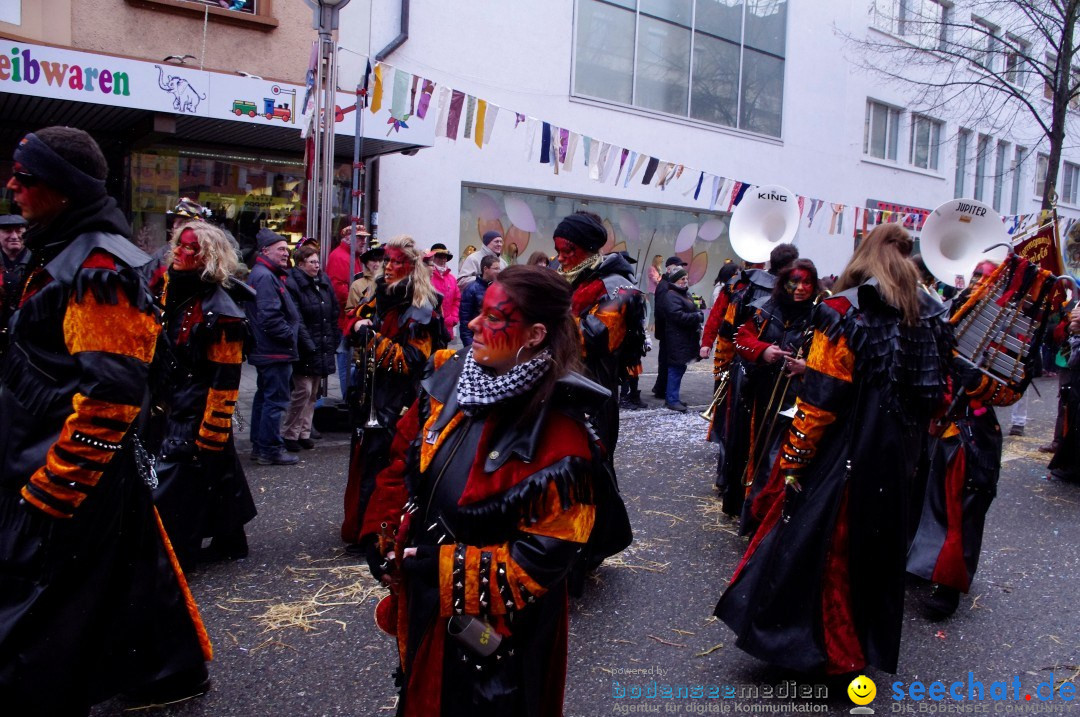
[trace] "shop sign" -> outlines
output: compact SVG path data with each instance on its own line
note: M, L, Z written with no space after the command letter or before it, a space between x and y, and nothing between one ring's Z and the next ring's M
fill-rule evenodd
M905 228L911 231L920 231L926 218L934 210L910 206L882 200L868 199L866 205L869 209L890 213L890 215L881 215L879 223L888 223L886 217L895 214L907 215L903 224Z
M297 110L307 91L303 86L211 72L176 65L155 63L13 41L9 45L0 40L0 92L162 112L275 126L301 127L302 120ZM355 95L338 91L335 115L337 134L353 135L355 131ZM393 136L397 142L430 146L434 139L434 123L414 123L415 127L403 128ZM389 113L388 107L373 116L365 124L364 137L383 139Z

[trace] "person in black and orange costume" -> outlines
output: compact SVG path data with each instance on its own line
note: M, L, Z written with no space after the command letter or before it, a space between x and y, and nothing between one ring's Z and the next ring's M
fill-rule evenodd
M573 293L572 313L578 324L584 343L583 361L586 375L609 390L611 394L594 417L594 427L609 456L613 456L619 433L619 386L622 379L640 375L642 358L645 354L645 302L642 292L637 287L632 266L621 253L601 254L601 249L607 241L607 232L598 215L579 211L563 219L552 234L560 266L559 273L570 283Z
M1031 379L1025 378L1019 385L1011 387L991 378L959 355L953 360L950 381L951 392L959 395L948 416L933 424L927 450L928 464L924 472L925 488L919 507L918 524L907 555L907 571L936 584L924 606L930 619L943 619L953 614L959 605L961 593L968 593L978 565L986 516L996 494L1001 465L1003 438L993 407L1014 405L1020 398ZM998 266L986 261L979 263L971 282L952 305L954 315L961 314L984 297L998 281L1006 281L1016 296L1038 296L1051 277L1024 262L1018 271L1011 261ZM1035 375L1029 364L1024 371L1026 376ZM1038 351L1032 351L1028 359L1034 359Z
M402 670L399 716L490 717L500 716L555 717L562 715L568 636L567 574L594 535L593 525L620 523L624 545L631 540L626 515L604 515L602 496L616 488L584 414L607 397L607 390L573 371L580 363L579 337L570 313L571 293L556 273L539 266L514 266L504 270L486 292L481 313L471 323L475 341L470 349L437 352L422 383L419 397L399 423L389 467L381 473L362 528L372 574L390 584L393 594L377 615L381 626L396 635Z
M141 407L148 403L148 373L160 327L141 270L151 259L129 241L130 227L106 189L107 164L97 144L83 130L51 126L25 136L15 150L13 176L7 185L30 225L25 240L33 253L20 305L12 320L11 347L0 375L0 704L8 715L85 715L92 704L123 691L139 691L142 697L164 701L206 690L210 646L196 607L157 518L151 497L149 464L135 434Z
M748 424L738 421L737 416L747 414L746 399L742 389L746 374L741 363L736 361L734 342L737 331L755 312L755 303L767 299L775 288L778 274L798 258L798 250L793 244L778 244L771 251L768 271L758 268L745 269L730 280L730 296L716 336L714 364L714 377L726 370L730 371L727 399L717 407L710 428L710 434L721 446L718 456L716 485L723 501L723 511L730 516L740 516L743 508L745 491L737 472L728 469L728 464L744 465L749 445ZM727 480L735 473L735 480Z
M236 253L222 230L197 218L177 226L172 233L170 267L155 291L163 305L165 348L159 348L154 370L151 433L155 439L147 447L155 456L159 485L153 496L182 568L187 570L201 560L245 557L248 553L244 525L256 516L256 509L234 443L232 424L240 383L244 346L249 334L243 304L254 299L254 291L234 277L239 263ZM211 539L206 549L202 548L203 539Z
M811 261L801 258L780 271L771 297L754 302L754 315L738 329L735 339L735 350L747 374L743 388L746 413L735 418L749 427L748 435L750 449L739 464L727 462L728 480L743 485L746 499L743 506L741 534L750 534L755 530L770 502L767 494L755 507L755 502L768 482L776 490L783 491L783 482L772 468L791 422L790 415L806 364L804 351L811 314L818 291L817 269Z
M913 241L899 224L884 224L873 230L859 246L837 284L837 294L820 303L811 317L814 332L792 425L778 459L787 490L771 506L714 612L735 631L737 647L774 665L803 672L845 674L873 665L887 672L896 672L903 613L906 537L905 500L918 459L922 436L943 403L953 340L941 303L918 289L918 272L909 260Z
M391 443L398 420L416 397L420 378L427 360L434 351L445 347L448 340L440 310L439 295L430 282L430 269L423 262L423 254L411 236L398 235L385 244L385 272L377 281L374 297L357 308L347 322L346 333L356 345L363 348L364 365L359 366L362 382L355 393L364 400L353 409L353 439L341 536L354 552L359 550L360 528L365 509L375 485L376 474L387 465ZM378 426L365 426L371 416L377 420Z

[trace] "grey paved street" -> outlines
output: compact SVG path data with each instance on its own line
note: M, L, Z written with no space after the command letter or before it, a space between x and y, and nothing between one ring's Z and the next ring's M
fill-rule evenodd
M583 599L573 604L566 712L570 717L626 712L630 706L662 713L697 714L773 708L773 714L791 714L790 699L738 696L733 699L615 699L618 689L652 682L694 686L776 686L778 694L792 683L826 685L827 699L799 703L829 714L846 714L852 706L842 686L771 669L733 647L733 633L709 616L746 544L712 498L715 448L703 441L704 423L694 412L683 416L657 408L624 413L616 464L637 537L630 549L598 570ZM207 566L188 576L217 652L212 666L213 690L203 698L151 712L172 717L235 715L393 715L394 642L376 628L371 614L379 593L359 560L344 553L338 536L347 447L344 434L329 435L295 467L245 466L261 514L249 526L251 556L246 560ZM921 615L920 602L929 592L925 585L911 583L898 676L869 671L877 685L876 714L921 706L985 708L987 712L1051 706L1077 712L1071 704L1011 701L1007 703L893 703L890 683L968 680L969 671L986 686L1018 676L1025 696L1041 682L1076 681L1080 670L1080 637L1077 602L1080 531L1080 487L1045 480L1045 455L1035 452L1051 431L1057 379L1039 379L1042 398L1032 395L1026 437L1007 439L998 497L989 514L981 566L972 589L951 621L933 624ZM712 388L707 362L700 362L687 375L683 399L701 409ZM117 700L95 708L95 716L122 714L124 704ZM647 394L653 376L645 376L641 384Z

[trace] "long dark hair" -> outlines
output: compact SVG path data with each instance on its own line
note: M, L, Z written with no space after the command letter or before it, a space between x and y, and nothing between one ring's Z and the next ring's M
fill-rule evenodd
M793 300L793 296L789 295L785 287L792 273L797 270L803 270L810 274L814 290L811 299L819 293L819 278L817 270L813 262L807 259L799 259L787 265L779 272L773 289L772 296L775 300L789 302Z
M570 285L557 273L537 265L514 265L500 272L496 280L503 288L522 314L527 324L542 323L548 331L542 347L547 349L551 357L552 367L538 383L519 423L535 418L542 403L549 398L557 381L571 371L579 370L581 366L581 338L570 312L572 295Z

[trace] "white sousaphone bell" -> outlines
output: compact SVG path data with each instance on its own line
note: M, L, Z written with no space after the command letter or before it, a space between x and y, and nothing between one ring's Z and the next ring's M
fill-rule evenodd
M739 204L733 210L729 226L729 236L732 249L743 261L754 263L767 261L772 250L778 244L791 242L798 230L800 214L796 195L784 187L777 185L762 185L748 189Z
M972 199L954 199L939 206L927 217L923 225L920 238L920 251L926 267L936 278L950 285L964 286L980 261L987 260L999 263L1007 256L1011 238L1000 214L989 206Z

